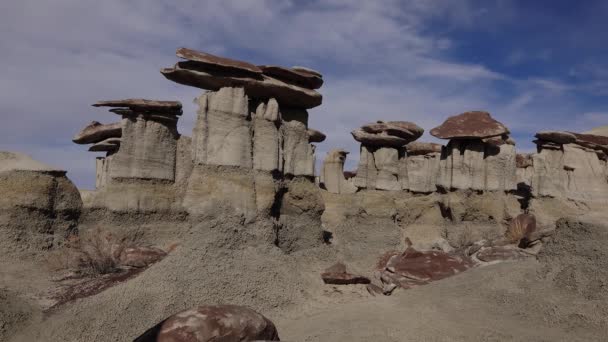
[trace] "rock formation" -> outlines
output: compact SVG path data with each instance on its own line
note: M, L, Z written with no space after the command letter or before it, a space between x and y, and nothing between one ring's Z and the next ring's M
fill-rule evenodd
M342 149L335 149L328 152L328 153L324 161L320 176L320 182L327 191L338 194L343 193L354 193L358 189L344 177L344 163L348 152Z
M410 122L402 121L396 121L388 122L378 121L378 122L365 125L358 129L351 132L356 141L361 142L360 159L354 183L358 188L385 190L402 190L402 180L407 176L401 168L401 162L405 157L405 151L403 146L417 139L423 134L424 130L415 124Z
M134 340L134 342L172 342L176 341L193 342L200 342L215 341L219 342L242 341L280 341L276 327L270 320L257 312L246 307L233 305L215 305L213 306L202 306L181 312L167 318Z
M444 139L450 139L449 143L443 149L440 162L437 186L446 190L457 189L467 189L479 191L508 191L516 189L516 175L515 146L508 143L508 129L503 125L491 117L489 113L476 111L477 112L468 112L448 118L443 124L431 130L433 136ZM494 137L503 137L498 139L487 140Z
M92 121L91 123L84 128L76 135L74 137L72 141L78 144L88 144L97 143L110 138L120 138L122 133L122 126L120 122L110 123L112 124L102 124L96 121Z
M26 250L33 251L41 251L58 245L75 229L82 209L82 203L78 190L66 176L66 171L56 169L35 160L24 154L0 151L0 217L0 255Z
M436 192L436 186L437 176L439 169L439 164L442 145L434 143L412 142L405 146L407 156L403 159L402 174L406 175L401 180L402 188L412 192L425 193Z

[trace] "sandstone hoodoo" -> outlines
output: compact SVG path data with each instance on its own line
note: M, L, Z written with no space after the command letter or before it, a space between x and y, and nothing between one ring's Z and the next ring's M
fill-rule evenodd
M357 188L348 180L344 177L344 165L346 157L349 152L342 149L334 149L329 152L324 160L320 176L320 183L329 192L338 194L343 193L353 193L357 191Z
M250 98L265 101L272 98L276 99L280 105L309 109L320 105L323 97L316 91L310 88L311 85L318 89L322 84L321 77L300 71L281 67L270 67L265 71L258 67L245 62L219 57L188 49L178 49L177 56L188 60L185 62L178 62L174 67L161 69L161 73L168 79L178 83L214 91L227 87L243 87Z
M181 312L167 318L134 340L134 342L203 342L214 341L221 342L244 341L280 341L277 329L271 321L259 313L244 306L228 305L201 306Z
M89 144L96 143L100 142L109 138L120 138L122 133L121 123L117 122L109 124L102 124L97 121L93 121L85 127L76 135L74 137L72 141L77 144Z
M401 183L403 188L412 192L423 193L431 193L436 191L436 184L442 147L440 144L423 142L413 142L405 145L406 156L402 162L402 168L406 169L402 172Z
M508 134L509 130L501 123L492 118L489 113L481 111L473 111L450 117L441 125L431 130L431 135L443 139L451 139L442 152L437 183L438 187L448 190L467 189L481 191L511 191L517 188L515 151L515 146L509 142Z

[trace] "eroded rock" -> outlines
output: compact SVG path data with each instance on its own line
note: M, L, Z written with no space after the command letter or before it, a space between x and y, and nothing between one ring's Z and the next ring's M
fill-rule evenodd
M336 149L329 151L324 161L320 177L320 181L324 186L326 190L332 193L354 193L357 189L351 182L347 181L344 175L344 163L348 152L342 149Z
M576 136L568 132L562 131L541 131L536 133L535 137L541 140L547 141L559 144L567 144L572 143L576 141Z
M121 251L119 256L118 261L120 265L141 268L146 267L160 260L165 257L167 253L161 249L154 247L127 247Z
M108 138L104 140L94 144L90 147L88 151L93 152L115 152L119 149L121 142L121 138Z
M109 124L102 124L96 121L92 121L91 123L84 128L77 134L76 134L72 140L74 143L81 144L86 144L97 143L109 138L120 138L122 133L122 127L120 122L117 122Z
M323 80L321 77L314 74L310 72L293 69L279 66L271 65L262 65L258 67L267 75L278 79L285 82L290 83L296 84L306 88L312 89L316 89L320 88L323 84Z
M492 118L488 112L480 111L470 111L454 116L449 117L442 125L434 128L430 131L431 135L443 139L479 139L486 138L508 134L509 130L501 123Z
M339 285L360 284L370 284L371 282L369 278L363 276L357 275L352 274L347 272L346 267L343 263L337 263L325 270L321 275L324 283L329 284Z

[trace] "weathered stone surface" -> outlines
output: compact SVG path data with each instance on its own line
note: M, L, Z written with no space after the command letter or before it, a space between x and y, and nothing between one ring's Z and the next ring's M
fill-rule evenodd
M567 144L572 143L576 141L576 136L568 132L562 131L541 131L537 133L536 132L535 137L541 140L547 141L559 144Z
M430 131L431 135L443 139L463 139L486 138L508 134L509 130L501 123L492 118L489 113L481 111L473 111L463 113L459 115L449 117L442 125L434 128Z
M532 255L515 246L494 246L483 248L475 254L476 258L484 262L506 261L509 260L519 260L527 258Z
M193 132L193 159L195 163L201 164L235 166L252 169L252 131L251 122L248 118L249 112L248 98L243 88L223 88L216 92L204 93L196 99L199 106L197 120Z
M539 153L533 155L534 174L531 184L533 196L545 197L565 198L582 201L608 201L608 182L606 182L606 170L605 163L599 159L596 153L574 144L563 145L563 150L558 150L542 148Z
M312 143L319 143L323 142L326 138L326 135L323 133L317 130L309 128L307 131L309 136L309 142Z
M516 181L518 185L523 185L530 186L531 184L534 172L532 154L516 154Z
M491 137L489 138L485 138L481 139L484 143L495 146L501 146L505 144L514 145L515 145L515 141L512 138L505 134L505 135Z
M119 256L118 261L120 265L141 268L146 267L160 260L165 257L167 253L161 249L154 247L145 247L142 246L138 247L128 247L122 250Z
M406 145L407 156L419 155L423 155L435 153L441 153L442 148L441 144L425 142L413 142Z
M283 173L298 176L314 176L315 157L314 152L314 145L309 144L309 138L307 126L308 122L308 115L307 110L288 108L282 111L283 122L280 128L280 132L283 143L282 155L283 163Z
M265 341L280 341L276 327L270 320L253 310L243 306L229 305L202 306L178 313L164 320L134 340L134 342L206 342L213 341L222 342L267 340Z
M339 262L326 269L321 275L321 277L325 284L343 285L356 284L370 284L371 282L369 278L362 276L348 273L345 265Z
M115 152L119 149L121 142L121 138L108 138L104 140L97 143L96 143L89 148L88 151L93 152Z
M113 179L125 178L138 179L150 179L174 181L175 177L175 168L176 148L178 136L177 129L177 120L158 120L146 114L139 114L135 117L131 116L124 116L122 120L122 135L120 148L113 156L112 162L109 166L109 176Z
M533 161L532 154L518 154L520 153L516 154L516 167L519 168L526 168L532 166L533 166Z
M484 191L494 191L498 190L507 191L516 189L516 175L515 146L507 144L496 146L484 143L480 140L453 139L444 149L441 156L437 185L445 189L468 189Z
M180 48L176 51L176 55L181 58L206 65L206 66L219 68L229 70L239 71L257 74L262 74L262 69L250 63L219 56L186 48Z
M0 151L0 255L27 250L34 251L39 251L51 248L62 242L73 230L76 226L82 209L82 203L78 189L74 185L65 175L65 171L54 168L20 153Z
M529 240L531 235L536 231L536 219L534 215L525 213L519 215L513 219L510 223L508 228L506 234L507 239L512 243L519 243L523 239Z
M328 192L339 194L342 193L353 193L357 191L357 189L354 185L347 181L344 175L344 163L348 152L341 149L334 149L329 152L325 158L320 176L320 181Z
M278 129L275 123L264 119L260 119L256 117L253 121L253 168L257 170L271 171L280 170L281 165L280 154L280 149L281 137Z
M604 136L587 134L581 134L577 133L569 132L576 137L576 141L574 142L578 145L596 150L600 150L608 154L608 137Z
M404 165L406 171L400 173L400 177L402 188L413 192L426 193L430 193L437 190L436 186L441 154L436 152L417 155L409 155L401 161Z
M358 188L375 189L376 185L377 174L377 170L375 164L373 153L375 150L375 148L364 146L366 145L361 145L360 150L360 158L356 174L354 178L354 185L358 187Z
M209 90L216 91L225 87L233 87L244 88L246 93L249 98L256 99L267 99L274 98L282 105L308 109L318 106L322 103L322 95L313 90L286 83L271 77L264 75L254 78L247 76L236 74L232 74L215 70L207 69L203 70L185 62L180 62L172 68L161 69L161 73L168 79L178 83Z
M135 112L162 114L178 115L182 115L182 104L178 101L165 101L142 99L125 99L121 100L99 101L92 105L95 107L110 107L127 108Z
M106 185L108 181L108 175L109 165L112 158L110 155L106 157L96 157L96 189L99 189Z
M396 191L401 190L401 185L398 178L399 172L399 149L383 147L374 151L373 156L377 174L375 188L379 190L389 190Z
M352 131L351 133L355 139L365 145L383 147L401 147L417 139L423 134L424 130L413 123L404 121L394 121L388 122L378 121L378 122L365 125L358 129Z
M269 65L262 65L257 66L262 70L264 74L278 79L284 82L289 83L296 84L296 85L311 89L316 89L320 88L323 84L323 79L319 76L313 74L309 72L304 72L297 70L279 66Z
M102 124L96 121L92 121L92 122L80 131L72 140L74 143L81 144L85 144L96 143L104 140L110 138L120 138L122 133L122 127L120 122L113 123L109 124Z

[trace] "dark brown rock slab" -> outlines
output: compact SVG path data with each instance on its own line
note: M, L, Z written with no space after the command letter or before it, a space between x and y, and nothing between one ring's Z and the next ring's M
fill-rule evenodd
M154 247L128 247L121 251L118 261L120 265L140 268L148 266L164 258L167 254L164 250Z
M520 153L516 154L516 167L519 168L525 168L533 166L533 162L532 155L530 154L518 154Z
M107 124L102 124L97 121L92 121L91 123L82 129L79 133L75 135L72 141L77 144L86 144L97 143L109 138L120 138L122 134L122 127L120 122L118 122Z
M296 71L309 74L320 77L321 78L323 77L321 73L318 71L307 67L299 66L293 66L290 68Z
M411 141L413 141L417 139L424 133L424 129L420 127L414 123L406 121L388 121L390 122L377 121L376 123L372 123L364 125L361 128L364 132L376 134L381 134L386 133L387 135L399 137Z
M508 134L509 130L501 123L492 118L488 112L480 111L470 111L454 116L449 117L442 125L434 128L430 131L431 135L443 139L481 139Z
M552 142L558 144L568 144L576 142L576 136L571 133L563 131L540 131L535 134L535 137L540 140L545 141Z
M121 138L109 138L94 144L88 149L88 151L93 152L115 152L119 149L121 142Z
M409 141L405 139L396 136L392 136L385 133L383 134L379 134L367 133L361 129L357 129L350 132L354 139L364 145L370 146L383 147L393 147L398 148L406 145Z
M608 153L608 137L599 135L588 134L584 134L569 132L574 135L576 139L574 143L584 147L591 148L591 149L603 151L604 153Z
M406 150L409 155L425 155L435 153L441 153L442 148L441 144L426 142L413 142L406 145Z
M352 274L347 272L346 266L342 263L339 262L326 269L321 275L321 277L325 284L343 285L356 284L370 284L371 280L366 277Z
M310 143L319 143L323 142L326 138L326 135L323 133L317 130L309 128L307 131Z
M262 69L248 62L222 57L199 51L187 48L180 48L175 52L178 57L212 67L246 72L256 74L262 74Z
M182 115L182 104L178 101L165 101L142 99L123 99L121 100L117 100L99 101L92 105L95 107L108 107L127 108L135 112L152 112L162 114Z
M263 74L256 78L237 74L197 69L186 63L181 62L170 68L165 68L161 70L162 75L172 81L178 83L203 89L215 91L225 87L244 88L246 93L249 98L265 100L275 98L279 104L290 107L309 109L318 106L322 103L322 95L314 90L287 83L272 77L267 76Z
M289 68L273 65L261 65L257 66L262 70L264 74L278 79L285 82L295 84L307 88L312 89L316 89L320 88L323 84L323 80L321 77L308 72L304 72Z
M247 307L234 305L205 305L178 313L164 320L134 340L134 342L223 342L264 340L269 341L280 341L277 329L272 322L261 314Z

